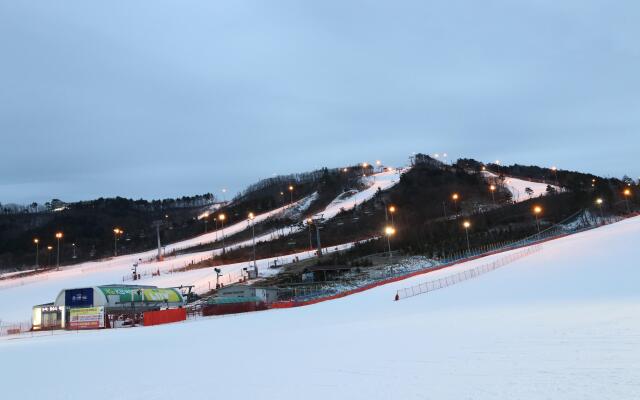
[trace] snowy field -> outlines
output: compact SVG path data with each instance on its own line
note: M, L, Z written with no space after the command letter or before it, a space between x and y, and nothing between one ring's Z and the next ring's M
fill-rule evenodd
M2 394L8 398L37 399L149 399L178 397L256 399L581 399L640 399L640 275L635 250L640 243L640 217L543 244L543 250L490 273L442 290L396 302L392 301L397 289L492 261L487 258L385 286L344 298L306 307L213 318L156 327L75 333L30 338L0 339ZM27 372L38 368L37 377Z

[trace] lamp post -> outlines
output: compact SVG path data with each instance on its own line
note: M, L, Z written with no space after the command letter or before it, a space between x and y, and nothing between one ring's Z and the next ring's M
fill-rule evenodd
M115 228L113 229L114 235L114 257L118 255L117 251L117 247L118 237L123 234L123 230L122 230L119 228Z
M72 243L72 248L73 252L72 254L72 258L75 259L77 258L76 253L76 244L74 243Z
M631 190L628 188L626 188L623 192L625 199L627 210L628 213L630 213L629 197L631 196Z
M363 175L365 178L366 176L366 169L368 168L369 164L366 162L364 162L360 165L362 165Z
M392 206L389 207L389 212L391 215L392 226L395 227L394 218L394 214L396 211L396 207L392 205Z
M554 180L557 186L558 184L557 172L557 168L556 166L552 166L551 169L553 171L554 175Z
M492 184L489 188L492 196L492 200L494 205L495 205L495 196L494 194L496 190L496 186Z
M253 255L253 259L254 269L257 275L258 268L257 270L256 256L255 235L255 224L254 222L255 216L253 212L249 212L248 218L252 228L252 235Z
M602 198L598 198L597 200L596 198L596 203L598 206L600 210L601 218L601 223L604 223L603 209L602 208L603 204L603 200Z
M459 198L459 195L456 193L455 192L452 196L452 200L454 201L454 210L457 218L458 213L458 209L457 202Z
M469 230L471 223L468 221L464 221L463 226L465 228L467 245L468 255L471 253L470 250Z
M39 239L34 237L33 242L36 246L36 250L35 265L37 269L39 266Z
M226 218L226 215L224 214L220 214L218 217L221 223L221 229L222 239L223 249L222 254L224 255L226 251L225 241L224 226L224 222Z
M542 207L540 206L535 206L533 210L535 216L538 235L538 236L540 235L540 231L539 216L540 215L542 211Z
M59 269L60 257L60 239L63 237L63 233L61 232L57 232L55 235L55 236L57 240L57 244L56 248L57 252L56 261L56 268Z
M51 264L51 253L53 249L53 246L49 245L50 246L47 246L48 255L48 259L47 266L50 266Z
M390 261L392 258L391 248L390 243L390 238L396 231L394 227L392 226L387 226L385 229L385 233L387 237L388 251Z
M292 206L293 200L293 193L294 187L291 185L289 185L288 189L290 193L290 207Z

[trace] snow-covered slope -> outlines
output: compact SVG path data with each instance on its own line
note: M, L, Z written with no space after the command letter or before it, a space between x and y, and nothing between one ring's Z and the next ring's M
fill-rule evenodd
M74 399L88 396L93 399L131 399L180 397L187 393L193 398L364 399L635 399L639 397L640 353L640 273L634 251L640 243L640 218L636 218L546 243L542 251L490 273L438 291L397 302L391 301L397 289L423 281L425 275L337 300L306 307L207 319L157 327L84 333L0 341L4 395L30 399ZM453 273L468 265L434 272L434 277ZM31 372L35 365L42 372L35 381ZM480 264L489 261L483 258L472 263Z
M355 191L341 194L323 210L315 214L312 218L319 218L330 219L334 217L343 210L350 210L360 204L373 198L378 190L386 190L397 184L400 180L400 176L403 171L400 169L391 169L391 170L374 174L367 177L363 178L367 188L361 191Z
M254 223L258 224L270 218L283 213L300 213L309 207L311 201L317 197L315 193L290 204L255 216ZM221 228L196 237L171 244L166 246L165 252L170 253L175 250L179 250L214 242L222 238L223 229ZM224 236L227 237L234 235L248 228L250 223L247 221L243 221L224 227ZM150 251L151 256L156 252Z
M547 184L515 178L507 177L504 182L505 187L511 192L513 201L515 202L519 202L523 201L546 194ZM498 179L497 175L488 171L483 171L483 173L487 178ZM530 197L526 192L526 188L530 188L533 191ZM558 191L562 190L554 185L550 185Z

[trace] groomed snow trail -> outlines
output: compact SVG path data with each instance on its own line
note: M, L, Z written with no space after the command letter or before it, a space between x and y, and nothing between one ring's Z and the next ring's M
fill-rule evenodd
M513 201L518 202L541 196L546 195L547 185L546 183L542 183L511 177L507 177L504 182L504 186L511 192ZM483 171L484 175L489 178L498 178L497 175L488 171ZM530 197L526 192L527 187L533 190ZM558 191L562 190L558 186L550 185Z
M487 274L441 290L397 302L391 301L398 288L424 281L425 275L336 300L299 308L270 311L194 321L163 326L0 341L2 392L8 397L32 399L139 399L179 397L187 393L194 398L363 399L559 399L568 400L635 399L640 395L640 294L638 288L640 277L635 251L640 243L640 218L636 218L546 243L542 251ZM485 258L434 273L433 278L491 261ZM31 372L35 365L41 372L35 381Z

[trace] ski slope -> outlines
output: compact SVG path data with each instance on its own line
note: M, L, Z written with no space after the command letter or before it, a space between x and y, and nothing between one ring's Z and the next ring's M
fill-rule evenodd
M171 244L165 247L165 254L180 250L211 243L221 240L222 236L229 237L241 232L249 227L249 221L245 220L216 230L200 235L196 237ZM284 213L289 213L294 212L298 213L302 212L308 208L311 200L317 197L316 192L295 202L255 216L254 223L258 224L278 215ZM157 254L157 250L143 253L147 255L148 252L151 256ZM139 257L144 259L145 257Z
M360 204L369 200L374 197L378 190L387 190L400 182L400 176L404 171L401 169L390 169L390 170L374 174L363 178L364 182L368 187L361 191L355 191L352 193L347 192L340 195L334 200L323 210L313 215L313 219L324 218L325 220L333 218L338 214L344 210L350 210Z
M511 192L513 202L519 202L541 196L546 195L547 184L515 178L507 177L504 182L504 186ZM488 178L498 179L498 175L488 171L483 171L484 176ZM526 194L526 188L530 188L533 191L531 196ZM560 187L554 185L550 185L558 191L561 191Z
M396 302L391 301L397 289L487 262L487 258L391 284L348 297L311 306L215 318L147 328L72 333L13 340L0 339L4 396L31 399L138 399L183 397L186 392L192 398L363 399L559 399L568 400L637 399L640 395L640 294L640 274L634 249L640 244L640 218L633 219L545 243L542 251L474 279L435 292ZM36 365L39 371L36 385L30 372Z

